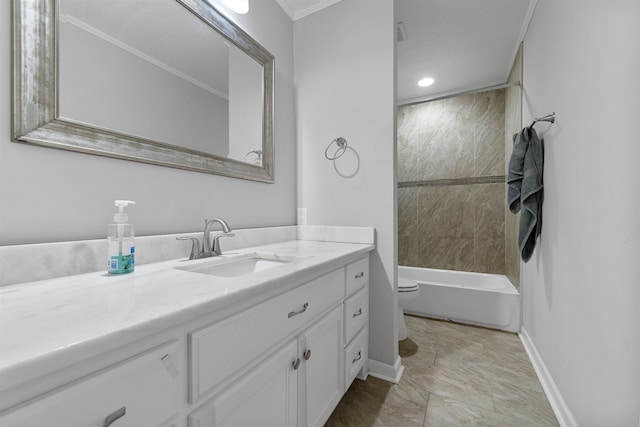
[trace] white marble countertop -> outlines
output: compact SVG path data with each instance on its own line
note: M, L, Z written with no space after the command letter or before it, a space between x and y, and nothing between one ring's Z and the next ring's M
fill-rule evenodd
M373 250L374 245L295 240L285 242L230 251L219 257L193 261L175 260L137 266L135 272L121 276L110 276L105 273L92 273L28 283L0 288L0 383L4 389L45 374L53 369L68 366L105 348L112 348L244 301L265 299L299 285L311 278L330 271ZM223 278L175 269L188 263L226 262L231 258L253 253L272 254L293 257L293 261L274 268L238 277Z

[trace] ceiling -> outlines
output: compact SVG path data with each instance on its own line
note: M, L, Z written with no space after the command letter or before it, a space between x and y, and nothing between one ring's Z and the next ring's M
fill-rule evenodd
M395 0L395 20L404 28L402 41L397 43L397 100L399 104L406 104L500 84L506 82L514 57L528 25L536 0ZM182 9L171 0L155 1L153 10L149 12L148 0L136 0L140 7L131 13L131 0L64 0L61 15L73 15L101 32L103 23L114 24L120 41L137 49L140 35L153 34L156 42L141 50L143 55L150 55L180 74L190 78L216 93L223 94L227 91L225 69L215 73L209 71L217 66L226 69L225 62L213 59L225 56L216 55L213 48L227 53L228 45L212 40L214 33L204 24L199 28L192 28L188 21L184 23L176 18L190 19L190 14L183 10L179 10L176 17L172 17L175 8ZM294 21L337 3L342 0L276 0ZM195 65L183 53L192 51L206 52ZM421 89L417 84L418 80L427 76L435 79L435 84ZM172 22L173 33L169 36L166 32L167 22ZM222 83L211 79L216 75L224 76ZM104 10L95 8L103 4L109 8ZM192 45L199 40L203 42L198 46ZM92 5L89 15L87 3ZM209 32L212 37L202 37ZM153 19L149 19L150 13L154 13ZM193 31L200 32L196 38Z
M66 24L83 31L85 40L93 39L93 46L101 46L95 42L101 40L117 46L135 56L196 85L205 90L228 100L229 82L229 57L231 49L236 49L204 22L194 18L192 13L173 0L65 0L59 2L59 15L62 30ZM61 31L61 36L64 40L65 31Z
M537 0L395 0L395 15L397 23L403 22L405 39L397 44L397 99L400 105L505 83L509 73L519 45L523 38ZM336 3L341 0L277 0L292 19L296 20ZM436 80L432 86L422 88L417 85L417 80L427 76Z

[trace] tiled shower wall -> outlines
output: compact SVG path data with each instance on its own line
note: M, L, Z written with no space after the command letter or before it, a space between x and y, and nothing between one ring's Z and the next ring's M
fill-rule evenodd
M398 108L398 211L399 265L505 274L505 90L497 90L402 107Z

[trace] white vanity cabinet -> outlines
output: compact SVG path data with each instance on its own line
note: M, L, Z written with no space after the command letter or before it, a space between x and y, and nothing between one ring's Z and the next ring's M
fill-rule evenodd
M324 425L339 402L348 386L362 369L367 356L368 294L368 257L349 265L229 318L189 333L191 377L191 402L197 405L208 396L213 395L188 416L188 427L251 426L299 426L312 427ZM274 342L285 342L274 350L269 349ZM348 291L354 294L345 300ZM347 314L351 320L344 319Z
M122 343L113 338L106 347L96 346L96 355L82 359L82 363L48 371L22 383L0 390L0 396L11 396L0 408L0 427L60 426L69 427L217 427L221 426L312 427L323 426L356 376L366 377L368 342L368 298L369 260L365 253L359 260L346 264L345 258L337 258L299 275L276 277L260 283L255 287L265 286L245 300L219 310L201 311L197 315L167 326L152 327L135 342Z
M174 341L122 362L63 388L55 390L44 397L36 400L0 418L0 425L4 427L62 426L67 427L131 427L150 426L169 427L175 425L179 406L178 384L183 378L176 368L179 355L179 344Z
M239 378L244 372L260 363L264 356L277 349L281 342L297 335L317 317L342 301L344 297L344 288L343 269L339 269L228 318L198 329L188 334L190 377L190 403L200 403L202 397L217 393Z
M191 414L188 419L188 427L215 427L262 426L284 427L305 426L322 426L326 421L343 395L342 346L342 309L337 307L297 337L289 341L246 373L229 387L211 399Z

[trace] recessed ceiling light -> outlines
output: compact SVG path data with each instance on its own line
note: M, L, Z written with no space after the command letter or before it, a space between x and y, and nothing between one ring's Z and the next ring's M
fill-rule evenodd
M425 87L429 86L433 84L435 80L434 79L429 77L425 77L418 82L418 85L421 87Z

